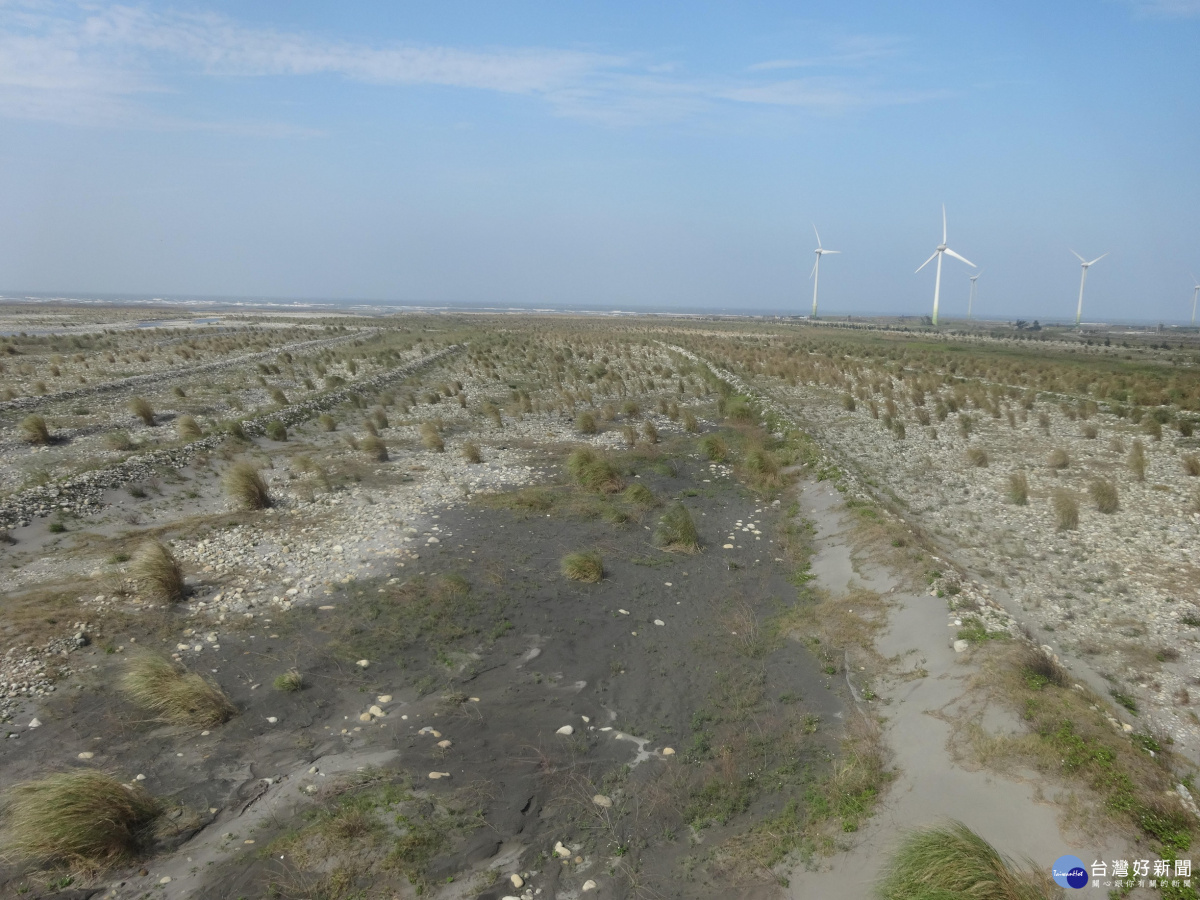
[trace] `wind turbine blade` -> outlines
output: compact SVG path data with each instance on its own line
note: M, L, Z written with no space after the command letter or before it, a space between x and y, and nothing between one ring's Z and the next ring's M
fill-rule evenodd
M820 249L822 245L817 228L814 223L813 225L818 245L818 249Z
M810 272L810 278L812 278L816 272L819 264L819 255L818 257L818 261L814 263L814 267Z
M837 254L842 251L823 249L820 251L823 255L828 254Z
M918 273L927 265L935 259L938 255L938 251L935 251L933 255L922 264L915 272Z
M1195 275L1191 273L1191 276L1195 285L1200 286L1200 279L1197 279Z
M943 237L942 242L944 245L947 241L947 232L946 209L944 204L942 205L943 221Z
M1099 257L1087 263L1088 266L1092 265L1102 259L1109 254L1107 252L1100 257Z
M1082 256L1072 249L1071 252L1079 259L1081 263L1086 263L1086 260Z
M951 249L947 248L945 251L945 253L973 267L976 267L974 263L971 262Z

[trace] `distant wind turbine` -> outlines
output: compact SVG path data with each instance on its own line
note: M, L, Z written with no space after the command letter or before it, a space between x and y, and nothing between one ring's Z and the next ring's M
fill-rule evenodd
M969 298L967 318L969 320L972 316L973 301L976 293L976 282L982 273L981 271L975 274L970 276L971 288Z
M816 235L818 246L815 251L816 259L810 276L814 281L814 290L812 316L815 320L817 316L818 300L817 294L819 277L819 263L822 255L840 253L840 251L824 249L821 244L819 233L814 223L814 231Z
M918 273L927 265L936 258L937 262L934 299L932 319L932 325L937 326L942 262L942 254L947 254L975 268L975 264L948 248L946 232L946 211L943 203L943 236L942 241L935 250L934 254L921 265L916 271Z
M1075 325L1078 327L1081 319L1084 288L1089 267L1108 255L1108 252L1090 261L1086 261L1083 257L1073 250L1071 251L1080 261L1082 268L1076 319Z
M1194 291L1191 323L1194 327L1195 324L1197 302L1197 298L1200 297L1200 281L1193 273L1192 277L1195 284Z

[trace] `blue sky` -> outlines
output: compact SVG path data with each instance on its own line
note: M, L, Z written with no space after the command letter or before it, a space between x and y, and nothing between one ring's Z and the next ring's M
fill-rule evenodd
M1084 318L1187 319L1200 257L1200 0L1103 0L1044 3L605 3L257 3L161 4L0 0L0 290L34 292L354 298L402 302L809 310L815 222L826 246L843 251L821 264L821 312L929 312L933 267L913 273L940 240L940 204L948 206L950 247L980 265L977 312L1058 320L1073 317L1080 270L1071 248L1090 258L1111 251L1089 274ZM965 313L969 268L948 258L943 275L942 315Z

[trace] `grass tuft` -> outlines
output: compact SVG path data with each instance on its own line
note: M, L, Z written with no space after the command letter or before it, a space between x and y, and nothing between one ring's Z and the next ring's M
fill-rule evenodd
M564 576L572 580L588 583L597 583L603 579L604 572L601 554L597 551L586 551L568 554L561 560L561 571Z
M975 445L968 448L967 453L967 458L971 465L975 467L987 467L989 463L988 453L983 446Z
M1079 523L1079 509L1078 502L1075 497L1069 490L1059 489L1053 494L1052 503L1057 530L1072 530L1077 528Z
M153 426L155 423L155 415L153 409L148 401L141 397L135 397L129 402L128 407L131 413L140 419L148 426Z
M19 855L42 862L105 867L125 861L138 850L160 809L159 802L138 785L125 785L112 776L92 769L76 769L17 784L9 790L5 799L5 844Z
M422 444L426 449L439 453L444 452L445 448L444 441L436 425L432 423L426 422L420 425L418 430Z
M317 421L322 430L326 432L331 432L336 430L337 426L337 422L335 418L327 413L324 413L319 416Z
M643 506L651 506L656 503L656 499L652 491L644 485L639 483L635 483L626 488L622 496L626 502Z
M165 658L151 653L145 653L130 658L121 682L122 689L135 704L172 724L202 727L221 724L237 713L236 708L220 688L210 683L197 674L188 673Z
M284 692L297 692L303 689L305 685L303 675L298 669L293 668L276 677L273 683L276 690Z
M576 424L576 428L581 434L588 435L593 435L598 432L598 428L595 416L591 412L585 411L577 415Z
M1008 484L1008 497L1011 502L1016 505L1026 505L1028 501L1028 481L1024 472L1015 472L1009 475Z
M284 442L288 440L288 434L286 426L280 420L272 420L265 425L265 434L272 440L279 442Z
M177 433L180 439L186 441L198 439L203 436L203 432L196 420L192 415L183 415L176 422Z
M1145 481L1147 462L1145 447L1141 440L1134 440L1127 460L1129 468L1139 482Z
M258 470L249 462L240 462L231 467L226 474L223 481L226 492L244 509L255 510L265 509L271 505L271 498L266 484Z
M699 535L689 511L681 502L675 502L665 511L654 533L655 544L665 551L693 554L700 550Z
M1119 507L1119 497L1117 485L1112 481L1098 478L1092 481L1089 486L1089 494L1100 512L1108 514L1115 513Z
M1200 457L1196 454L1187 454L1180 458L1185 474L1190 477L1195 477L1200 476Z
M877 888L877 896L883 900L1048 900L1061 897L1062 893L1049 874L1030 863L1019 865L1004 857L982 838L961 823L955 822L946 825L917 830L908 834L893 855Z
M462 455L465 461L469 464L479 464L483 462L480 448L475 442L466 442L462 447Z
M710 434L702 438L699 443L699 448L702 455L710 461L720 463L724 462L729 457L729 448L726 442L719 436Z
M1070 458L1066 450L1062 448L1055 448L1048 456L1047 464L1051 469L1062 470L1070 467Z
M27 443L37 445L45 445L50 443L51 437L45 419L39 415L29 415L22 420L20 429L23 440Z
M142 544L134 555L131 567L131 572L146 596L166 602L176 602L182 600L185 595L185 587L182 569L168 548L157 540L151 540Z
M614 464L608 459L590 448L582 447L572 452L567 461L568 472L586 490L597 493L615 493L623 489L624 483Z
M388 461L389 457L386 443L379 437L375 435L369 435L360 442L360 449L371 459L378 462Z

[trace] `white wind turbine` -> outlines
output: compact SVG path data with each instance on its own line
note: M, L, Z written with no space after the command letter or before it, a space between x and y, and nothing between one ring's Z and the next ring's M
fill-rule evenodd
M937 326L942 262L942 254L947 254L975 268L975 264L948 248L946 232L946 211L943 203L943 236L942 241L935 250L933 255L922 264L916 271L918 273L927 265L936 258L937 262L934 301L932 319L932 325Z
M976 292L976 280L981 276L981 271L970 276L971 287L970 291L967 316L968 320L972 317L973 300L974 300Z
M817 303L818 296L817 296L819 276L819 263L822 255L840 253L840 251L825 249L822 247L818 231L814 223L814 231L816 235L818 246L815 251L816 257L815 263L810 275L814 281L814 290L812 314L812 318L816 319L818 306Z
M1195 284L1194 291L1191 323L1194 327L1195 324L1197 303L1197 298L1200 297L1200 279L1196 279L1196 277L1193 273L1192 277Z
M1082 269L1080 286L1075 324L1078 328L1081 319L1084 288L1089 267L1108 255L1108 252L1090 261L1086 261L1083 257L1073 250L1071 252L1079 259Z

